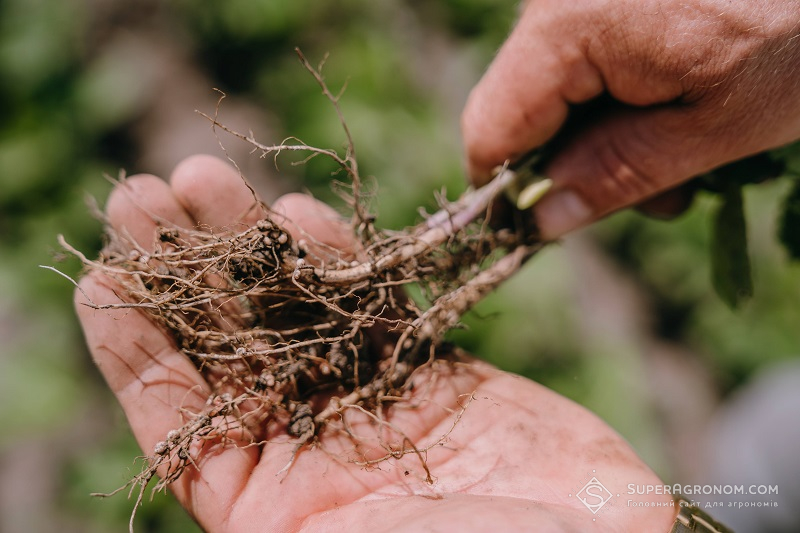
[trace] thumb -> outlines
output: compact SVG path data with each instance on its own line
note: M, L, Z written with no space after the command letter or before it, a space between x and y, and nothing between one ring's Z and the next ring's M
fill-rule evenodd
M631 108L606 118L584 130L567 144L553 159L543 173L554 181L552 191L536 205L535 216L544 239L553 239L620 209L646 201L694 177L733 159L751 154L730 152L733 132L721 133L722 125L709 118L702 109L667 106L652 108Z

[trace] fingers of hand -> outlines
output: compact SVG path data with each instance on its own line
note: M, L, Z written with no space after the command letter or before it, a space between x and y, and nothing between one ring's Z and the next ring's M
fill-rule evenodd
M240 174L228 164L216 157L205 155L198 155L186 159L179 164L173 172L170 181L174 196L196 224L216 228L225 227L237 223L241 223L250 226L266 216L266 212Z
M170 338L143 313L134 309L93 309L90 305L104 306L124 303L120 297L121 290L110 278L97 274L92 274L81 280L80 289L75 292L76 311L83 327L88 347L97 365L125 411L138 442L146 453L151 453L154 443L163 440L168 431L182 425L183 420L179 411L180 406L198 413L202 408L208 395L208 387L190 361L177 350Z
M350 226L333 208L305 194L294 193L285 195L274 202L272 209L275 222L285 228L296 242L303 242L308 260L319 265L334 263L339 260L354 260L360 253Z
M694 199L695 193L697 188L692 181L683 185L667 191L645 201L637 205L636 209L642 213L652 218L664 220L670 220L684 213L691 205Z
M170 180L174 196L196 224L213 228L228 227L240 223L246 226L252 226L259 220L270 216L288 231L295 241L305 240L312 256L318 256L319 262L330 262L338 257L347 258L354 256L354 240L349 226L337 212L329 206L304 194L289 194L280 198L268 209L263 206L236 170L220 159L205 155L197 155L189 158L180 163L173 173Z
M156 443L164 441L168 433L183 426L192 415L206 412L210 388L193 364L175 345L169 333L160 328L140 309L125 308L109 309L103 306L123 304L126 290L105 275L94 273L84 278L75 294L75 303L90 350L99 368L123 407L138 442L146 454L153 454ZM222 196L224 202L217 204L218 216L202 202L191 205L188 213L166 182L154 176L140 175L131 178L118 185L110 197L107 207L108 220L116 232L129 234L139 245L151 252L156 250L156 233L159 226L193 228L197 220L208 223L233 222L236 203L243 195ZM202 457L193 457L194 462L202 462L204 480L223 476L230 481L220 488L205 482L197 485L197 476L190 472L172 485L173 491L202 523L206 523L221 508L230 509L232 500L246 482L257 458L256 448L232 453L205 453L214 441L206 443ZM224 170L210 161L202 167L226 178ZM241 430L224 431L229 439L248 439ZM197 189L214 194L213 186L220 184L212 178L208 188L197 182ZM192 440L192 453L198 453L198 441ZM166 474L166 463L158 470L161 477ZM227 201L234 205L234 209L226 210ZM223 423L213 419L212 425Z
M572 139L544 173L554 181L553 191L537 206L537 218L545 238L554 238L618 209L645 201L693 176L730 161L789 142L800 134L797 84L789 80L787 65L800 60L800 45L796 44L797 20L781 9L755 12L745 4L734 6L721 15L714 2L699 2L690 9L678 2L625 2L611 3L586 0L566 8L548 0L528 3L520 22L469 99L463 118L464 139L470 173L479 181L485 179L489 169L546 142L563 123L568 104L589 100L603 90L629 107L624 113L582 126L587 130ZM786 1L774 0L770 5L785 7Z
M586 58L582 36L585 31L580 27L586 17L568 16L574 9L549 2L530 2L512 33L501 49L485 74L470 95L462 115L462 132L469 174L477 185L488 181L492 169L506 160L515 160L553 136L567 118L568 104L584 102L600 94L603 89L603 80L599 72Z
M148 251L154 251L156 232L158 226L191 228L193 224L192 219L175 198L168 184L156 176L148 175L137 175L126 179L116 186L107 202L106 211L110 223L117 233L131 236L136 243Z
M691 115L679 110L665 108L656 110L631 110L594 124L575 137L551 162L544 173L554 181L553 190L535 206L536 219L543 236L548 239L556 238L616 210L642 202L676 186L690 177L710 169L724 159L722 151L724 143L707 141L700 131L690 132L684 123L691 121Z
M183 423L177 408L182 406L192 410L201 408L207 397L207 386L190 361L178 352L171 339L142 312L135 309L91 309L85 295L97 306L122 304L125 291L111 279L99 274L91 274L81 281L82 291L75 292L75 303L91 353L104 376L125 410L137 438L145 451L149 451L154 443L163 439L167 431ZM192 227L192 220L174 197L168 184L153 175L138 175L125 180L115 188L107 204L107 213L110 224L117 233L126 233L147 251L154 251L156 230L159 225Z
M92 309L88 304L104 305L121 303L118 286L102 275L92 274L83 279L75 295L75 304L92 356L124 410L137 441L145 454L154 456L156 444L165 441L169 432L182 427L187 421L186 413L203 413L210 392L208 386L189 360L177 350L168 334L155 325L144 313L134 309ZM223 519L232 507L232 503L247 482L258 457L257 448L236 450L232 453L217 453L222 450L213 448L214 440L198 440L189 436L193 463L202 465L203 482L197 484L200 474L191 468L170 486L176 496L201 523L210 526ZM245 431L225 429L227 439L249 442ZM159 477L167 476L167 463L158 468ZM214 418L212 424L216 426L226 423ZM224 484L212 483L216 479L226 479ZM172 469L177 460L172 450Z

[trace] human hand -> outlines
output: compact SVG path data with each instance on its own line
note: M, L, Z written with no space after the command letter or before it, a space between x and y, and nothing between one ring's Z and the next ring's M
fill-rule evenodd
M531 381L499 371L483 363L472 362L415 384L427 393L417 409L395 409L389 418L419 446L435 442L452 428L446 440L424 454L436 480L426 484L418 456L411 454L368 470L345 460L351 444L343 435L322 433L319 445L301 450L289 471L280 473L292 459L293 445L285 435L258 446L214 448L197 459L200 471L189 468L170 487L180 503L207 531L490 531L585 531L596 519L606 531L669 531L676 509L668 507L626 507L626 484L660 484L657 477L610 427L580 406ZM191 362L174 345L169 335L136 309L93 309L86 305L88 296L95 304L120 303L113 281L96 272L82 279L75 302L92 355L121 404L139 444L147 454L171 430L183 425L182 409L200 413L211 389ZM211 227L254 222L263 216L238 174L216 158L200 156L185 161L173 172L170 185L154 176L136 175L117 187L108 201L109 223L144 245L155 242L156 220L188 229L202 223ZM331 208L302 195L287 195L271 207L292 222L287 229L297 232L300 227L324 243L344 248L351 244ZM575 496L590 471L619 498L595 517ZM454 416L470 396L472 400L454 426ZM668 502L669 495L647 499Z
M619 1L581 0L567 4L553 0L527 1L517 25L467 102L461 121L469 172L477 183L488 181L491 169L508 159L513 160L550 139L565 122L570 105L588 102L605 93L617 102L600 117L582 127L551 160L544 172L555 183L550 193L536 206L535 214L543 236L549 240L619 209L646 201L653 212L675 211L682 204L679 193L662 194L690 178L732 161L800 138L800 16L794 0L730 2L719 0L627 0Z

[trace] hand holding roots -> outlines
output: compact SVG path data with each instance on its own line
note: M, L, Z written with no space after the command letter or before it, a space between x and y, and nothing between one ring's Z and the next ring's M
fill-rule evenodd
M411 405L415 373L457 360L457 352L444 341L445 332L458 325L461 316L508 277L542 246L530 230L490 229L488 216L499 198L517 183L517 174L506 168L484 188L467 192L454 204L441 200L441 209L414 227L396 232L376 230L360 195L360 180L349 135L347 154L312 148L300 142L267 147L234 132L266 155L297 149L329 157L350 177L352 223L334 222L349 231L350 249L334 249L262 204L264 217L251 226L178 228L159 224L154 243L140 243L124 232L107 227L107 243L98 260L90 260L61 239L62 245L81 259L87 270L102 273L121 289L121 303L89 306L99 309L131 308L145 313L171 335L177 348L191 360L210 386L211 393L202 412L184 412L184 425L169 432L157 443L143 470L130 484L140 487L139 502L147 484L158 473L157 489L165 488L188 468L198 468L198 458L212 446L263 445L276 438L293 439L296 453L331 431L346 435L357 449L360 438L348 421L351 414L367 420L390 438L381 443L386 453L377 461L415 452L425 465L420 449L387 420L393 404ZM415 285L425 302L408 298L405 287ZM332 101L336 105L317 71L307 66ZM213 126L225 128L210 116ZM364 465L376 462L365 456Z

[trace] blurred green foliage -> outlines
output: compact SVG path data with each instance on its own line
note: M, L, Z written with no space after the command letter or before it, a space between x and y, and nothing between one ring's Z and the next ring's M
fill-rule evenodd
M100 225L87 214L85 194L104 199L111 187L102 174L117 175L121 168L135 173L143 151L139 120L151 110L151 96L140 79L150 58L128 48L107 46L114 36L139 33L173 43L184 52L180 57L208 75L209 84L270 112L280 136L294 135L313 145L341 147L345 140L335 114L309 75L299 66L292 49L299 46L313 63L328 57L323 71L333 91L347 86L341 104L353 134L363 175L374 176L374 207L382 227L400 227L418 219L417 207L434 208L433 192L445 187L452 198L464 188L457 120L464 99L512 25L516 2L483 0L403 1L232 0L227 2L149 1L122 3L3 0L0 4L0 101L5 102L0 128L0 331L9 337L0 351L0 454L10 457L30 441L43 438L66 448L61 461L48 473L59 490L36 501L38 512L67 518L76 531L125 530L131 503L121 496L106 502L90 499L88 492L110 490L123 483L138 449L85 351L71 307L71 283L35 265L56 263L59 254L55 236L60 233L89 256L100 248ZM595 226L585 237L636 288L647 310L646 334L688 350L707 369L720 396L747 380L761 365L798 354L796 326L800 321L800 276L774 238L780 198L787 194L788 184L778 181L745 188L756 297L735 315L714 296L709 279L709 219L716 200L703 195L691 212L672 224L648 220L626 212ZM504 369L526 375L593 409L620 431L666 477L671 468L646 382L647 350L632 337L611 332L587 333L586 317L606 313L601 301L582 300L575 287L592 288L574 254L556 245L539 256L518 276L476 308L452 339ZM158 496L140 512L139 531L191 531L190 522L168 497ZM330 166L320 159L294 168L287 159L280 166L302 187L332 202ZM797 169L800 151L796 146L780 154ZM87 423L86 413L102 405L99 428ZM79 276L76 261L57 263L68 276ZM0 523L22 532L26 521Z

